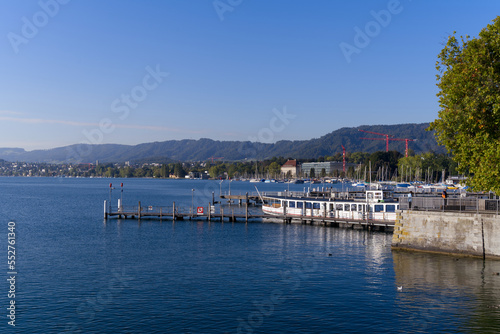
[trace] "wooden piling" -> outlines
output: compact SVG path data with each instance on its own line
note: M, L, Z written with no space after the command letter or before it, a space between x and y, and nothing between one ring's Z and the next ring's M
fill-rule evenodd
M175 222L176 215L175 217L175 200L173 203L173 209L172 218Z
M224 211L222 207L221 208L221 222L223 222L224 215Z
M107 206L107 200L105 200L104 203L104 218L106 221L108 217Z
M211 221L211 204L209 201L208 212L208 221Z
M286 201L282 202L284 203L283 205L283 209L284 223L286 223L287 219L287 203Z
M248 200L249 202L248 196L248 192L246 192L245 210L245 222L248 222Z
M138 205L138 218L140 221L141 217L141 203L139 200Z

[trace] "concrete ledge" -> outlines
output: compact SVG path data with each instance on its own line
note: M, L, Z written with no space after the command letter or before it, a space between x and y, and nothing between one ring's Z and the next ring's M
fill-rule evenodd
M444 253L463 256L469 256L489 258L500 258L500 217L494 214L454 212L410 211L400 211L398 215L393 234L392 249L401 249Z

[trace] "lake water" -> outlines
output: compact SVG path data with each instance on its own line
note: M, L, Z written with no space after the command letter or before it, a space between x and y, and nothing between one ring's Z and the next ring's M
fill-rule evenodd
M109 199L109 182L116 187L111 194L113 204L121 195L125 204L169 205L174 201L180 205L207 205L213 193L228 191L229 182L189 180L30 178L0 178L0 247L5 254L0 267L3 277L0 332L5 333L353 333L500 333L500 274L500 262L431 254L390 251L391 234L292 224L262 223L153 220L103 220L103 201ZM7 259L8 222L15 222L16 258L15 306L15 329L8 324L9 290ZM254 184L236 181L231 183L232 193L254 191ZM287 190L288 184L259 184L259 191ZM291 185L289 190L302 190L305 185ZM119 183L124 181L124 193L120 194Z

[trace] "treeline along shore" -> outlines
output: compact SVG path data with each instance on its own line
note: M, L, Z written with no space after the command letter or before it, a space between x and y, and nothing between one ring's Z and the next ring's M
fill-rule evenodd
M299 173L297 176L281 173L281 167L291 158L277 157L260 161L234 161L212 160L192 162L172 162L166 163L150 161L140 161L120 163L43 163L15 162L0 160L0 176L49 177L77 177L164 178L203 178L207 179L264 178L287 179L294 177L301 178L311 178L334 177L367 180L399 180L404 179L408 181L426 180L432 182L440 181L444 170L447 175L456 175L456 165L448 154L430 152L419 154L410 153L407 158L397 151L379 151L374 153L355 152L346 154L345 160L348 165L345 172L340 168L327 173L324 169L315 171L311 170L309 175ZM338 162L342 166L343 155L338 153L331 156L326 156L315 159L297 159L298 164L306 162Z

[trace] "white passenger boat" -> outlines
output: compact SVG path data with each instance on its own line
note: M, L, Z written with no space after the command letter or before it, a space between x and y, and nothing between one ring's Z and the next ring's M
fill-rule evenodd
M384 191L380 190L367 190L366 195L364 199L352 198L341 199L337 198L317 198L294 196L287 196L287 192L280 193L276 196L262 196L263 203L262 208L263 212L270 215L296 217L321 217L339 219L347 221L351 220L354 221L369 220L374 221L395 222L396 218L396 211L399 210L399 204L397 200L393 198L384 198Z

